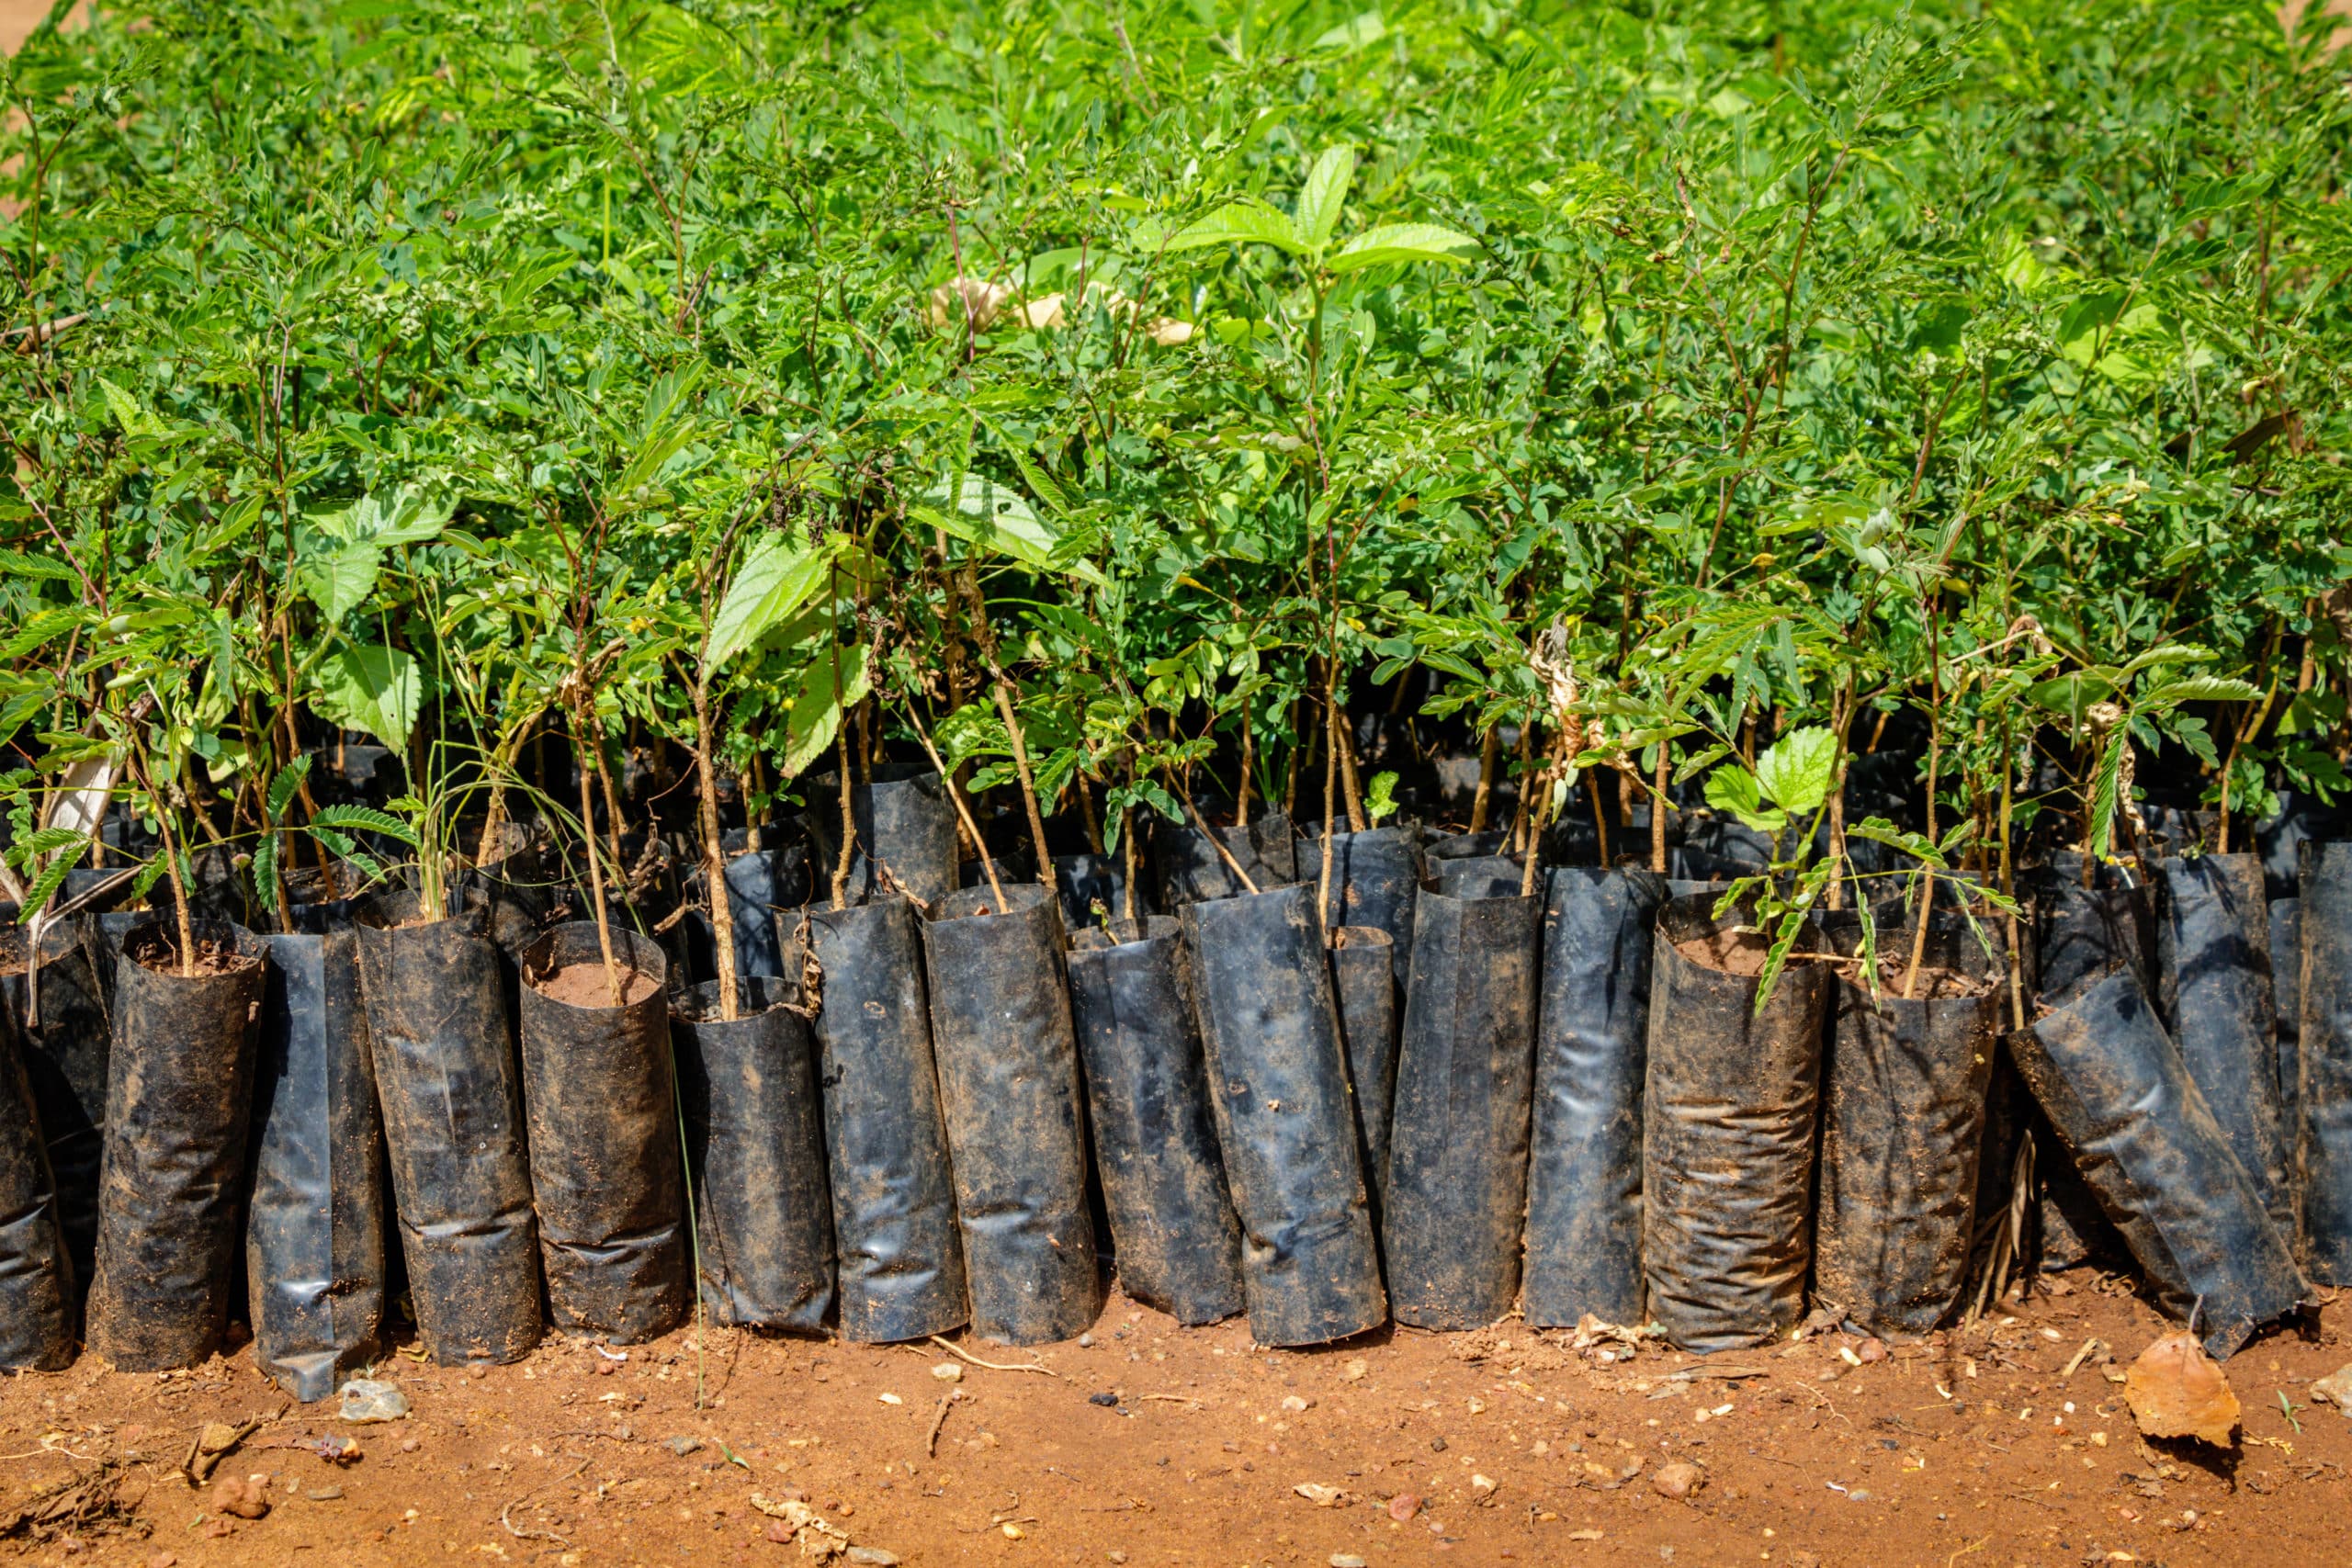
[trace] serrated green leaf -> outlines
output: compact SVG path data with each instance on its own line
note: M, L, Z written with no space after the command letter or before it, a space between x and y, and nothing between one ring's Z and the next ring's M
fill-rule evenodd
M59 854L27 888L20 905L18 919L20 923L28 921L43 908L72 871L78 865L87 847L87 839L76 836L75 843Z
M1825 802L1835 782L1838 744L1836 733L1826 727L1805 727L1783 736L1758 757L1756 776L1762 792L1783 809L1800 815L1815 810Z
M837 535L812 547L797 530L783 529L761 534L729 586L712 622L709 644L705 655L706 668L713 674L788 619L826 586L838 552Z
M393 750L405 754L408 741L423 703L423 675L417 661L406 652L374 645L352 645L343 648L318 668L311 704L321 716L339 727L365 731Z
M0 549L0 577L80 582L79 575L65 562L29 555L12 549Z
M1229 243L1268 243L1294 255L1305 254L1311 248L1289 218L1261 202L1245 199L1232 202L1207 214L1168 238L1162 248L1170 253Z

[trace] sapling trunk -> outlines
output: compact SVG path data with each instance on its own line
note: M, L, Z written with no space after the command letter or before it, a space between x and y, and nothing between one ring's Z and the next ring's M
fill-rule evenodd
M1097 855L1103 853L1103 840L1098 813L1091 795L1090 784L1082 772L1075 777L1076 789L1087 840L1091 852Z
M1940 761L1940 685L1939 617L1932 604L1928 617L1930 699L1929 715L1929 755L1925 807L1924 831L1928 845L1937 844L1936 803ZM1934 876L1931 871L1925 880L1922 897L1916 914L1911 953L1901 992L1903 999L1912 999L1924 957L1934 894Z
M1324 762L1322 828L1317 909L1327 947L1331 936L1329 910L1332 866L1337 855L1332 841L1335 825L1335 800L1337 771L1335 688L1331 663L1327 661L1324 697Z
M588 863L591 895L602 960L611 1006L623 1006L624 993L614 954L598 850L593 822L593 796L589 773L599 755L589 740L593 698L583 695L574 717L575 739L579 765L579 792L583 846Z
M1588 773L1586 785L1597 832L1599 863L1604 869L1611 864L1608 826L1598 782L1598 773Z
M1338 754L1351 831L1362 832L1368 827L1359 786L1351 737L1345 722L1335 722L1334 734L1338 746Z
M140 778L155 809L158 833L165 858L165 872L173 889L178 940L179 972L182 977L192 978L195 975L192 920L187 887L182 876L176 838L172 830L170 807L154 784L153 775L143 757L137 761Z
M1246 698L1240 711L1241 752L1235 817L1235 826L1246 828L1248 824L1248 811L1252 780L1253 738Z
M621 840L622 808L614 771L603 750L600 736L598 749L598 770L607 812L607 841L613 863L616 869L625 864Z
M978 848L982 868L1000 912L1006 912L1009 908L992 856L989 854L969 809L964 795L944 764L910 699L907 707L908 716L918 739L933 768L939 772L959 821Z
M1670 748L1668 740L1662 737L1658 742L1658 759L1654 771L1653 795L1650 805L1652 818L1651 829L1652 872L1664 876L1668 868L1666 813L1670 770Z
M1247 891L1254 895L1261 891L1218 833L1211 827L1193 804L1188 784L1183 786L1182 797L1183 803L1194 827L1203 833L1229 871L1239 880ZM1325 882L1328 893L1328 853L1326 859Z
M1052 865L1025 741L1015 706L1013 683L1001 663L998 646L978 585L976 569L967 566L964 580L975 637L991 681L995 704L1006 728L1041 879Z
M1522 721L1518 747L1519 784L1513 817L1505 847L1508 852L1516 852L1521 849L1530 807L1529 793L1532 782L1532 728Z
M1480 752L1480 771L1473 799L1467 830L1473 833L1483 831L1487 823L1493 789L1501 763L1501 750L1498 729L1490 726L1483 732Z
M696 681L692 689L696 734L696 762L699 788L698 831L701 840L718 964L721 1021L734 1021L739 1018L740 998L731 905L725 880L723 846L716 795L716 774L707 681Z
M855 831L853 795L854 790L846 721L837 724L837 750L839 772L838 798L842 845L830 878L831 907L837 911L846 908L846 886L855 850Z
M1123 806L1120 815L1120 833L1123 849L1124 877L1122 890L1122 918L1132 925L1136 919L1136 888L1139 858L1136 841L1136 827L1130 808ZM1139 754L1136 749L1130 748L1127 761L1131 794L1139 782Z

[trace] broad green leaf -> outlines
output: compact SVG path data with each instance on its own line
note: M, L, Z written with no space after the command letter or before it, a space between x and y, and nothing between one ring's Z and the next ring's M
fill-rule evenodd
M1270 243L1292 254L1303 254L1311 247L1287 216L1259 201L1246 199L1228 203L1190 224L1167 239L1161 249L1173 252L1232 243Z
M778 785L797 777L832 745L844 710L864 700L871 689L865 644L845 650L832 644L821 650L803 673L788 718L785 750L777 763Z
M2244 702L2256 700L2259 695L2258 689L2247 682L2213 677L2189 677L2164 682L2142 694L2132 706L2140 713L2161 713L2186 702Z
M1039 516L1025 497L1013 489L978 474L965 473L952 507L947 489L937 490L909 509L911 517L974 545L996 550L1039 571L1068 570L1090 581L1103 581L1099 570L1083 559L1057 568L1054 556L1062 540L1051 523Z
M296 579L304 594L315 604L329 626L339 626L345 616L370 598L380 569L381 550L373 541L330 545L297 558Z
M347 506L327 512L307 514L303 520L332 539L351 544L368 544L380 548L431 541L439 536L455 513L455 497L415 486L404 486L382 494L372 492Z
M103 397L114 417L125 434L135 439L157 439L168 436L172 431L164 422L144 409L127 392L103 376L96 378Z
M1826 801L1835 780L1838 743L1835 732L1826 727L1807 727L1783 736L1757 758L1757 781L1765 795L1784 809L1799 814L1814 811Z
M752 647L792 615L826 586L838 549L838 536L829 536L823 543L811 547L799 531L788 528L762 533L729 585L713 622L704 665L713 675L736 655Z
M318 668L311 705L332 724L365 731L393 750L405 754L409 738L422 705L423 683L420 667L409 653L375 645L352 645L343 648Z
M1785 812L1768 808L1761 802L1758 777L1737 763L1719 768L1708 776L1703 795L1712 809L1731 815L1757 831L1777 833L1788 821Z
M1341 143L1324 152L1312 166L1299 195L1295 227L1311 251L1319 253L1327 244L1335 230L1354 175L1357 160L1354 147Z
M1379 226L1354 237L1324 263L1329 272L1343 274L1380 265L1422 262L1465 264L1478 252L1476 243L1465 234L1425 222Z

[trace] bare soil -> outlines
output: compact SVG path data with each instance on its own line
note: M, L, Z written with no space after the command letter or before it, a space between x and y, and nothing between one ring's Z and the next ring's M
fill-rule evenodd
M1713 970L1745 977L1760 976L1769 959L1770 943L1762 934L1753 931L1719 928L1702 935L1686 938L1675 943L1677 951L1690 962Z
M1919 1565L1928 1568L2344 1561L2352 1545L2352 1420L2309 1397L2305 1384L2352 1360L2352 1303L2330 1304L2313 1328L2267 1335L2226 1365L2246 1416L2235 1450L2138 1438L2116 1380L2166 1325L2121 1282L2082 1271L1973 1329L1892 1350L1837 1335L1705 1360L1652 1348L1609 1365L1514 1320L1466 1337L1392 1329L1310 1353L1255 1349L1242 1322L1189 1330L1114 1293L1091 1337L1035 1353L1054 1377L966 1365L956 1383L933 1377L948 1353L689 1329L615 1360L585 1343L552 1340L522 1363L458 1373L393 1354L379 1368L413 1400L413 1416L393 1425L344 1426L331 1404L290 1409L223 1461L220 1477L260 1476L274 1506L258 1521L228 1517L176 1472L202 1424L270 1415L282 1401L242 1353L181 1374L113 1374L89 1357L71 1371L0 1382L0 1521L46 1488L121 1461L128 1535L86 1517L74 1538L0 1544L42 1564L523 1563L795 1564L805 1560L770 1508L812 1506L856 1543L910 1563L1229 1564L1416 1563ZM1660 1495L1661 1471L1694 1465L1703 1483L1682 1501ZM307 1445L330 1435L357 1439L359 1458L337 1464ZM1033 1354L973 1343L971 1354L1010 1366ZM934 1454L925 1438L951 1393Z
M197 941L192 969L198 977L209 977L241 973L258 967L261 961L257 955L238 952L232 944L211 939ZM183 973L176 943L167 937L151 932L149 938L129 952L130 956L152 972L177 976Z
M1922 964L1913 990L1912 1000L1974 998L1991 994L2004 984L2003 976L1973 974L1929 964ZM1910 969L1906 954L1896 952L1882 951L1877 967L1879 991L1883 998L1902 998L1905 977ZM1857 986L1865 984L1860 962L1849 961L1837 965L1841 977Z
M605 972L601 963L571 964L548 974L534 975L528 978L534 990L547 998L580 1008L602 1009L613 1006ZM634 1006L650 998L662 987L652 976L629 968L621 969L624 1006Z

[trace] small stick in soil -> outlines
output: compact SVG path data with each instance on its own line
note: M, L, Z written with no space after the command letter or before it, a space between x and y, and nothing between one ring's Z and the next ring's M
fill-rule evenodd
M1034 1372L1058 1378L1058 1373L1040 1364L1009 1364L990 1362L974 1356L939 1336L928 1336L930 1341L967 1363L985 1369L1018 1372Z
M2099 1344L2098 1337L2094 1337L2086 1340L2070 1359L2061 1375L2062 1381L2071 1378L2079 1369L2088 1356Z
M936 1444L951 1406L956 1402L957 1391L951 1391L938 1400L933 1418L930 1424L925 1436L925 1451L927 1457L935 1457Z
M1238 879L1249 893L1254 895L1262 891L1242 866L1220 836L1211 828L1192 800L1187 784L1183 796L1183 804L1196 829L1204 834L1231 873Z
M546 1540L566 1548L571 1545L569 1540L551 1531L521 1529L513 1525L507 1515L513 1507L549 1485L567 1482L584 1472L591 1461L583 1457L579 1465L571 1472L553 1481L540 1483L518 1495L502 1507L499 1517L500 1523L510 1536L519 1540Z

